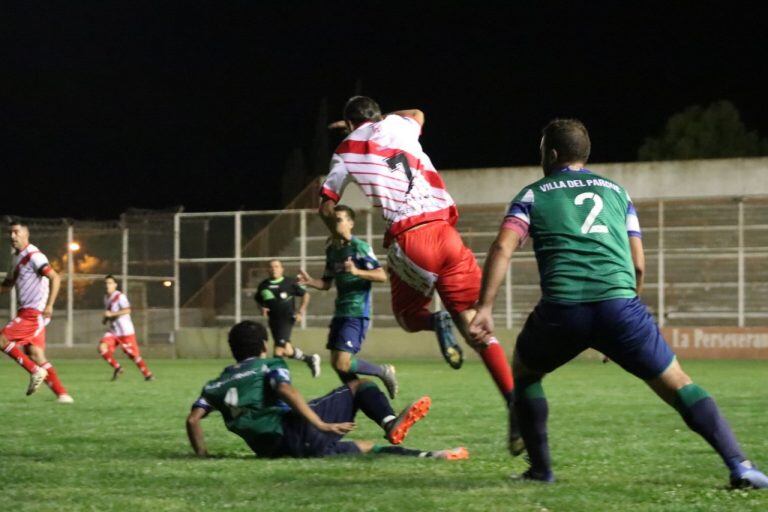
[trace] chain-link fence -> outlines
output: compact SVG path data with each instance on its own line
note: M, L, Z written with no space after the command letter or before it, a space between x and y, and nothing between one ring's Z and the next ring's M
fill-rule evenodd
M119 221L102 222L55 219L23 218L30 231L30 242L38 247L48 258L52 266L62 277L61 289L54 307L54 315L47 329L47 344L70 346L82 344L95 344L105 331L102 321L104 306L104 275L113 274L129 297L132 308L132 317L140 344L168 343L173 329L173 290L175 283L173 272L173 212L136 211L125 213ZM15 311L15 295L11 293L0 296L0 307L5 308L11 316ZM9 239L6 235L9 250L0 251L0 269L10 270L11 254Z
M738 198L728 197L712 199L641 201L636 202L643 228L646 253L646 283L643 296L662 326L696 325L755 326L768 324L768 197ZM175 289L176 327L226 325L244 318L256 318L259 314L253 296L256 286L267 276L268 262L274 258L282 260L287 275L296 274L301 267L314 276L320 276L324 265L324 248L328 233L314 209L271 211L200 213L178 213L175 220L176 260L175 271L179 284ZM516 253L495 307L496 319L508 327L523 320L539 298L538 272L530 243ZM460 206L459 231L482 265L487 250L496 233L506 205ZM369 242L384 263L385 257L381 242L385 226L378 212L357 211L356 235ZM325 326L332 313L334 290L314 293L304 325ZM373 288L373 322L381 327L397 325L391 313L389 286L376 284Z

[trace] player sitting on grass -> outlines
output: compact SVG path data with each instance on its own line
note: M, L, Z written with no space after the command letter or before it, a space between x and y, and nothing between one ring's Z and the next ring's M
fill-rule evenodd
M544 128L540 146L544 177L521 191L513 200L495 241L488 251L477 313L469 329L479 340L493 334L492 308L499 288L504 280L512 254L528 236L532 237L541 280L542 299L528 318L516 344L512 367L518 383L514 404L531 466L522 478L550 482L554 481L549 453L547 428L548 406L542 386L543 377L590 347L600 351L627 371L641 379L663 400L678 411L689 428L703 437L722 458L729 470L732 487L768 488L768 478L748 461L713 398L684 372L640 298L644 271L644 255L639 220L627 192L612 181L594 174L584 168L590 154L590 140L585 126L577 120L554 120Z
M352 209L344 205L338 205L334 207L336 231L326 249L326 265L322 279L313 279L303 268L299 275L299 284L322 290L328 290L335 281L338 294L326 348L331 349L331 364L343 382L358 378L356 374L377 376L384 382L390 397L394 398L398 390L394 367L390 364L376 365L355 357L361 349L369 324L372 282L387 282L386 274L369 245L352 235L355 214Z
M257 455L263 457L319 457L346 454L354 455L368 452L454 460L469 458L465 448L435 451L414 450L398 446L381 446L369 441L341 441L342 437L355 428L354 419L357 411L361 410L384 430L385 438L394 445L400 444L412 426L427 414L432 400L428 397L421 397L396 416L386 397L372 381L353 379L323 397L307 402L292 384L287 366L282 358L267 358L267 332L261 324L251 321L243 321L229 330L228 341L232 354L237 363L226 368L219 377L208 382L203 388L201 395L193 405L186 422L189 440L196 455L204 457L208 454L200 421L214 410L220 411L228 429L242 438Z

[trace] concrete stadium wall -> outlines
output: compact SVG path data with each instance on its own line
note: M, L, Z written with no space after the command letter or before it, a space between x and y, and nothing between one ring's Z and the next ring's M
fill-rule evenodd
M739 158L676 161L588 164L590 170L616 181L626 189L634 199L644 199L768 195L768 158ZM519 190L543 177L542 168L535 166L450 170L440 171L449 191L459 205L469 204L508 203ZM344 202L355 208L366 208L369 203L357 186L351 186L345 191Z

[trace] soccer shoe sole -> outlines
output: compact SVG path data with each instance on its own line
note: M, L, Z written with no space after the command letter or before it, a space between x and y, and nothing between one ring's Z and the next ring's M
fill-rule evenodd
M401 412L393 422L388 431L385 437L391 444L396 445L402 443L410 429L414 424L427 415L431 405L431 398L425 395L414 402Z
M383 376L381 378L387 390L390 399L394 399L399 391L399 387L396 376L396 370L394 366L390 364L383 364L381 366L384 372Z
M309 367L313 378L317 378L320 376L321 368L321 357L317 354L313 354L307 362L307 364Z
M456 341L452 331L453 325L451 317L446 313L441 313L435 319L436 321L435 330L440 350L446 362L454 369L460 369L463 363L463 353L461 348Z
M26 393L27 396L31 395L36 392L48 376L47 370L41 368L36 372L30 375L30 381Z

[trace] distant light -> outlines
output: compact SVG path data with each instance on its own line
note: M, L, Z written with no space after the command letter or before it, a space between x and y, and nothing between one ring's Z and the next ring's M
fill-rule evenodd
M79 251L81 247L79 243L77 242L71 242L69 245L69 249L70 251L75 252Z
M165 287L171 287L173 285L172 281L168 280L166 280L162 282L162 285Z

